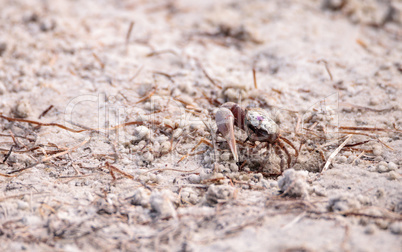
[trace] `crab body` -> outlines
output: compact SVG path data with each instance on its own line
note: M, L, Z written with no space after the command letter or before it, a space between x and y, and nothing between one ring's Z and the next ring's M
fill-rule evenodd
M267 143L267 147L274 146L276 154L280 152L279 149L282 149L286 154L288 158L288 167L291 167L291 158L289 153L282 140L288 144L294 149L296 158L298 155L298 151L289 140L281 136L279 127L269 116L265 110L258 108L253 108L244 110L242 107L235 103L231 102L227 102L219 108L215 116L218 129L217 133L221 133L228 143L235 160L238 161L238 157L234 133L234 125L247 132L247 138L245 142L249 140L254 142L258 141Z
M256 141L274 143L277 139L279 135L279 128L277 124L272 120L264 110L256 108L252 109L246 110L246 114L245 119L246 130L248 134L248 138L252 141Z

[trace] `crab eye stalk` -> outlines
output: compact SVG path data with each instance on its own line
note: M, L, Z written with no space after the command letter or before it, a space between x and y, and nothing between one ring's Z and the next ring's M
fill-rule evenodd
M219 132L220 132L227 142L233 155L236 162L238 162L238 157L236 143L234 133L234 126L235 118L232 112L228 108L222 107L220 108L219 108L215 115L215 120L217 125L218 131Z

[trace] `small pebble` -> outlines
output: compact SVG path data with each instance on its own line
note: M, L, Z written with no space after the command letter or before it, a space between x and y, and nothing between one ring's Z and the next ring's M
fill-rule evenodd
M0 81L0 95L2 95L6 93L7 91L7 90L3 82Z
M25 210L29 208L29 204L27 202L20 200L17 202L17 208L20 210Z
M396 180L398 179L400 175L395 171L391 171L386 175L388 176L388 180Z
M172 120L168 119L165 118L163 121L164 125L167 126L171 127L172 129L174 126L174 122Z
M154 160L154 156L149 152L147 152L143 154L143 160L147 162L152 162Z
M262 187L267 188L271 187L270 186L270 185L267 180L263 179L261 182Z
M367 205L365 206L371 205L371 201L369 197L361 195L359 195L355 198L363 205Z
M371 98L369 104L369 105L374 106L379 105L381 103L381 99L380 101L379 97L375 96Z
M392 223L389 227L390 230L393 234L400 235L402 234L402 222L396 222Z
M232 172L238 172L239 170L239 168L237 164L235 163L230 163L229 167Z
M149 181L152 182L156 182L157 178L156 180L156 174L150 173L149 176Z
M228 168L230 167L223 166L225 167L220 171L223 173L229 173L232 171Z
M220 159L223 161L229 161L231 154L229 152L225 152L220 155Z
M324 0L323 3L322 7L325 9L328 9L333 11L340 10L345 4L346 0Z
M56 26L56 22L52 19L45 19L41 21L40 26L40 30L44 32L45 32L53 30Z
M377 172L382 173L387 172L389 171L388 166L388 164L384 161L382 161L377 165L376 170Z
M278 187L278 182L276 181L272 181L269 183L271 188L275 188Z
M388 165L389 170L392 171L399 169L398 168L398 166L393 162L389 162Z
M152 209L152 210L156 212L160 218L168 218L172 217L175 219L177 218L177 214L170 196L170 191L165 190L161 192L155 191L152 192L150 198L150 205Z
M193 91L191 83L187 82L183 82L179 84L178 87L180 91L184 93L191 94L193 93Z
M161 146L161 153L164 154L168 153L170 151L171 145L170 141L166 141L162 143Z
M175 130L174 130L173 134L173 138L176 139L182 134L183 130L184 129L179 128Z
M211 206L212 206L218 203L227 201L229 200L233 197L234 189L233 187L225 185L215 185L213 184L208 187L208 190L205 196L206 200L206 203Z
M225 170L226 169L224 165L220 164L219 164L215 166L215 171L217 172L221 172Z
M384 189L382 188L378 188L380 189L377 189L375 196L378 198L380 198L384 197L385 193Z
M205 128L205 124L201 121L197 120L198 121L194 121L190 123L190 129L193 130L200 130Z
M204 162L207 163L211 163L212 159L210 155L205 155L204 158Z
M307 181L308 172L306 171L297 171L293 169L289 169L285 171L284 171L282 175L278 178L278 185L281 191L286 193L287 196L299 198L308 198L309 194L309 187L310 187Z
M375 219L375 224L376 224L378 228L385 230L389 227L389 222L387 220L381 219L377 219L376 221Z
M134 129L134 136L139 140L145 139L149 139L150 135L150 130L145 126L139 126Z
M190 183L195 184L199 184L201 180L201 177L200 176L195 174L190 174L192 175L189 175L188 179Z
M346 163L347 161L347 157L345 156L339 156L338 158L338 162L341 163Z
M6 50L7 48L7 44L4 42L0 42L0 58Z
M145 147L146 143L146 141L141 141L137 144L137 148L140 150Z
M368 225L365 229L364 232L369 235L374 234L376 230L376 226L373 224Z
M161 150L161 144L159 142L155 141L153 144L153 151L156 152L160 152Z
M373 153L375 156L379 156L381 155L383 150L382 151L382 147L381 145L377 145L376 146L375 145L373 149Z
M32 112L31 106L27 100L19 100L16 105L14 111L15 116L19 118L27 118Z
M157 173L155 182L158 184L159 184L163 181L164 177L162 174L158 174Z

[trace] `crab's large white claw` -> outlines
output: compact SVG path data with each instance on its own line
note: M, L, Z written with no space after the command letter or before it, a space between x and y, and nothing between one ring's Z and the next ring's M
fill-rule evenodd
M236 162L238 162L238 156L237 151L236 142L234 134L234 116L232 112L227 108L222 107L220 108L219 108L215 115L215 118L218 130L223 136L227 142L230 148Z

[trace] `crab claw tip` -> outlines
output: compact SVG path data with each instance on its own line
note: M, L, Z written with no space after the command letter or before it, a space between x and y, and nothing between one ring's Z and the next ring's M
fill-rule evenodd
M223 136L226 140L230 148L236 162L238 162L238 158L236 144L234 133L234 117L232 112L228 109L223 107L219 109L216 113L215 118L217 124L218 130Z

